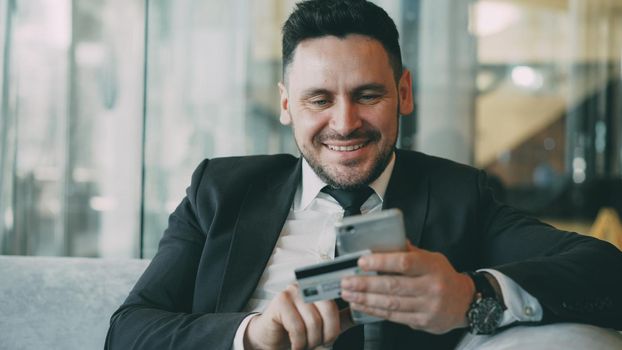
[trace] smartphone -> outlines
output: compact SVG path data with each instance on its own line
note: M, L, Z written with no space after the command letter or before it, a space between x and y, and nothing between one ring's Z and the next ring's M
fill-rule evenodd
M346 217L341 221L336 223L335 227L337 238L337 250L340 255L348 255L362 251L381 252L404 251L407 249L407 239L405 233L402 212L398 209L389 209L378 212L364 215ZM362 324L382 321L382 319L371 316L358 311L351 310L352 320L357 324ZM362 273L357 270L357 275Z
M336 223L335 227L337 239L337 252L341 255L354 253L365 250L370 250L375 253L380 252L405 251L407 246L407 239L405 233L402 212L398 209L389 209L378 212L369 214L345 217L342 221Z

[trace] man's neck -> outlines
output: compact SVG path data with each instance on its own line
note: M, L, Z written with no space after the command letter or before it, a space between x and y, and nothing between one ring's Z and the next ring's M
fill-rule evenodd
M296 202L294 206L297 208L305 208L317 195L326 184L324 181L322 181L303 156L302 163L302 177L301 182L298 188L298 192L296 198ZM393 152L389 162L378 178L371 182L369 185L379 197L383 201L394 166L396 157L395 152Z

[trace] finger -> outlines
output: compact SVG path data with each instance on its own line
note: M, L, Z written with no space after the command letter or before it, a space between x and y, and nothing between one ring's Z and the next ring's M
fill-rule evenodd
M405 297L392 295L368 293L364 293L344 291L342 292L343 298L351 303L363 305L369 307L391 311L410 312L416 312L421 310L423 301L422 299L414 297Z
M426 257L426 252L420 249L416 251L372 254L361 257L358 261L358 266L365 271L374 271L388 273L394 273L414 276L426 273L428 269Z
M381 275L379 276L353 276L342 279L341 283L342 293L345 291L358 292L368 292L382 294L388 294L402 296L413 296L418 295L427 289L425 282L426 279L422 277L415 277L396 275Z
M340 313L338 307L334 301L322 301L314 303L314 304L321 317L323 323L322 336L323 340L322 344L331 343L337 338L341 331L340 320Z
M290 293L285 292L279 295L282 307L279 309L277 314L280 319L280 322L288 334L292 349L303 349L306 347L307 339L305 322L299 312L295 304L295 301Z
M293 297L297 310L304 322L306 337L306 346L309 348L314 348L324 343L323 338L324 320L315 304L307 304L301 298L297 288L292 288L291 291L295 293Z
M421 250L420 248L414 245L409 241L407 241L407 251L417 251Z

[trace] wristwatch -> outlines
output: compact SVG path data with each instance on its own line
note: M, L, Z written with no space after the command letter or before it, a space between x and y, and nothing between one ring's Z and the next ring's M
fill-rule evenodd
M466 274L473 280L476 292L473 300L467 312L467 316L470 332L474 334L493 334L500 325L505 307L502 297L496 290L484 272L467 272Z

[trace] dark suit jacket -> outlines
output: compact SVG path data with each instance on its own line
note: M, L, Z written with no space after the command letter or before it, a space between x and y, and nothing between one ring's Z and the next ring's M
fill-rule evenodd
M239 324L247 314L241 311L257 285L289 212L301 174L300 160L290 155L273 155L204 160L194 173L186 198L172 214L156 255L124 303L112 316L106 347L121 349L229 349ZM486 174L473 168L415 152L398 150L394 169L384 200L384 208L400 208L404 214L406 230L412 243L422 248L443 253L458 271L492 267L506 274L539 300L544 310L543 323L570 321L622 329L622 253L610 244L581 235L559 231L495 201L486 185ZM404 326L383 322L384 349L412 348L433 349L453 348L464 331L458 330L439 336L412 330Z

